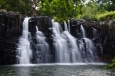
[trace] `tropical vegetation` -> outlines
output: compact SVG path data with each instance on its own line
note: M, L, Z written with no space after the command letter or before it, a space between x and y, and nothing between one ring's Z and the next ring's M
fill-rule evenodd
M32 16L38 15L39 17L39 15L52 17L56 19L59 19L66 20L70 18L81 19L89 19L98 20L101 16L102 14L106 14L104 13L114 11L115 7L114 2L115 4L115 1L113 0L0 0L0 9L7 9L5 10L10 11L19 12L21 14L30 16L34 15ZM106 19L106 16L104 15L103 15L103 19L104 17L105 16Z
M17 12L24 15L33 16L48 16L54 18L55 18L55 20L59 21L60 19L62 20L66 20L70 18L80 19L93 20L105 20L114 19L115 17L115 0L0 0L0 9L6 9L8 11L12 11ZM114 67L115 69L115 57L112 62L112 64L108 65L107 69L108 68Z

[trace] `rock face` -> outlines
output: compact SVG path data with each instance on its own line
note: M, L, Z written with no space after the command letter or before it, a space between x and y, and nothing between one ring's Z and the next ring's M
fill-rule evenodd
M11 64L16 63L16 58L15 54L16 56L16 51L15 50L17 45L16 44L18 43L18 39L21 34L22 28L22 24L21 26L22 21L20 20L22 20L21 15L11 12L0 12L0 64Z
M52 61L50 59L50 62L55 62L54 61L54 55L55 55L53 51L53 42L52 33L52 29L49 29L52 27L52 23L50 18L43 16L45 17L39 16L41 17L31 17L29 21L29 32L31 32L32 38L31 47L33 51L34 49L33 54L32 63L36 63L36 55L37 49L35 45L38 44L36 45L40 45L40 43L37 43L36 34L35 36L37 29L36 31L36 26L37 26L39 31L43 31L41 32L45 35L46 39L45 39L48 44L50 49L50 53L53 57L52 56ZM43 61L45 61L44 58ZM40 50L39 52L41 52ZM45 45L44 46L45 48Z
M98 22L90 21L78 20L70 19L70 27L69 23L67 26L71 28L70 29L70 33L75 37L79 39L81 36L79 32L80 32L80 28L81 24L85 27L86 36L92 40L93 40L95 46L98 54L99 59L105 62L111 62L112 59L115 54L115 33L115 22L114 20L106 22ZM17 44L19 39L22 34L22 23L25 17L19 14L12 12L7 12L1 11L0 14L0 65L11 64L15 64L17 63L16 58L16 52ZM33 50L37 50L36 49L34 45L36 44L35 34L36 30L36 26L40 27L38 29L43 32L46 38L47 43L49 44L50 50L50 54L52 55L52 59L51 62L54 62L55 60L55 54L53 50L53 40L52 33L53 33L52 29L49 29L52 27L52 23L50 18L43 16L44 17L40 16L41 17L31 17L29 21L29 32L31 33L32 37L31 47ZM32 63L35 63L34 57L33 56ZM64 29L64 27L63 23L59 23L61 24L63 29ZM35 54L35 51L33 51L33 54ZM95 58L96 60L96 57Z
M114 35L115 31L115 23L114 25L115 21L115 20L111 20L109 21L102 21L98 22L92 21L82 21L83 24L86 28L86 30L88 38L92 39L94 41L96 48L98 52L97 52L99 56L102 60L104 62L111 62L112 59L115 55L115 33Z

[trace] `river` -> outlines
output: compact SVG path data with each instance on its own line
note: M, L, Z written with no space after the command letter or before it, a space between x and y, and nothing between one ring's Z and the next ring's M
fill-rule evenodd
M1 65L0 68L0 76L111 76L115 76L114 72L113 75L111 75L111 71L110 70L106 70L103 68L107 65L102 63L90 64L83 64L85 63L81 64L83 63L78 64L80 63L74 64L66 64L68 63L64 64L65 63L61 64L55 63L57 64L36 64L38 65L34 64L31 64L27 65L29 64L25 65L27 64L22 65L24 64L18 65Z

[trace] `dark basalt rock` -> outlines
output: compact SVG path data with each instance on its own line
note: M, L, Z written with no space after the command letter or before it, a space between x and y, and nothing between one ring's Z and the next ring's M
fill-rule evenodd
M38 27L38 30L42 32L45 36L46 37L46 41L49 45L50 49L50 53L53 57L54 56L53 47L53 43L52 32L53 34L52 27L52 23L51 19L46 16L41 16L39 17L31 17L29 20L29 32L31 33L32 37L31 41L33 41L29 44L31 45L31 49L35 51L33 51L33 56L32 61L33 63L37 63L35 62L36 60L35 61L36 57L35 59L36 55L37 57L36 52L37 48L34 46L37 44L36 37L35 38L36 34L35 36L37 29L36 31L36 27ZM53 62L53 61L54 60L50 61Z
M77 37L77 29L76 31L77 21L76 20L70 19L70 33L75 37Z
M84 28L85 27L87 37L93 41L97 52L100 59L100 61L111 62L111 61L115 54L115 20L105 21L101 22L97 21L92 21L78 20L70 19L70 33L79 40L80 39L81 39L83 35L79 32L81 32L80 26L81 27L82 24ZM12 12L0 11L0 65L11 64L15 64L17 63L16 56L16 50L19 39L22 34L22 30L23 30L22 24L24 20L25 16ZM31 49L35 51L33 51L33 58L31 59L32 63L36 63L35 60L36 53L36 49L35 45L37 44L35 36L36 30L36 26L38 26L38 29L44 34L46 38L46 42L48 43L50 48L51 60L48 60L53 63L55 62L55 53L53 45L54 41L52 36L53 32L52 27L52 19L47 17L48 16L40 16L38 17L30 17L29 22L29 32L31 33L32 37L30 40ZM64 29L64 22L60 22L60 26L61 24L63 31ZM94 29L96 29L96 34L94 37ZM67 23L67 27L69 27L68 21ZM77 40L76 42L79 44L79 43Z
M0 64L4 64L2 65L9 64L15 64L16 62L16 51L15 51L17 47L18 39L21 35L22 29L21 30L22 25L21 22L22 24L21 19L21 15L13 12L6 12L2 11L1 13L0 11Z

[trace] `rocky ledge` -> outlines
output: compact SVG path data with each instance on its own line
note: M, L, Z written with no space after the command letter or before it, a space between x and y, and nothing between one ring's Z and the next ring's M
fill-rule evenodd
M98 52L98 57L101 59L98 61L102 61L101 60L105 62L111 62L112 59L115 55L115 20L105 21L94 21L78 20L70 19L70 33L75 37L79 39L80 35L77 33L75 33L80 31L80 25L82 24L85 28L87 36L90 39L92 39L97 49L96 49ZM24 19L26 16L18 14L19 13L12 12L8 12L4 10L0 10L0 65L11 64L15 64L17 63L16 58L16 52L17 44L19 39L22 34L22 23ZM47 38L47 41L50 46L50 49L53 50L52 46L53 42L52 34L52 30L50 29L52 26L51 18L49 18L45 16L41 16L37 17L31 17L29 21L29 33L30 31L33 37L32 38L34 42L32 43L35 43L34 38L36 30L36 25L38 26L40 31L42 31ZM54 51L51 51L52 56L56 57ZM94 35L94 33L93 29L96 29L97 31L96 35ZM64 26L63 22L60 22L61 25L64 30ZM34 49L35 49L34 44L30 44L32 45L31 48ZM34 64L34 60L33 58L33 62ZM76 30L77 28L77 32ZM54 57L53 59L55 59ZM67 25L68 27L68 24Z

